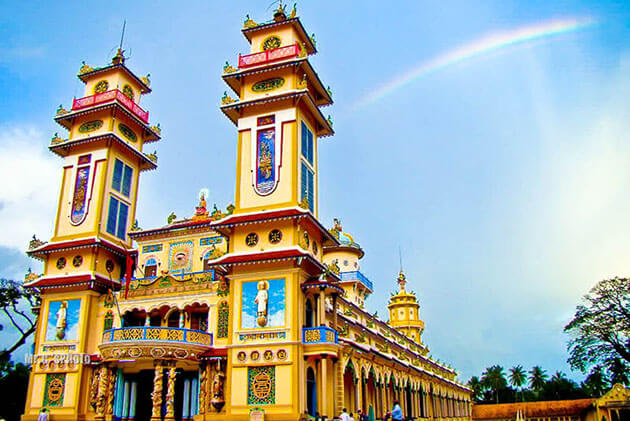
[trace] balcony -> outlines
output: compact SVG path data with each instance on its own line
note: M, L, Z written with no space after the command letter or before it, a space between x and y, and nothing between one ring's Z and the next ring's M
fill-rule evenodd
M143 122L148 124L149 113L143 109L132 100L126 96L120 91L117 89L112 90L86 97L73 100L72 111L76 111L93 106L117 101Z
M324 326L318 327L307 327L303 328L303 344L338 344L338 332L330 327Z
M343 281L352 281L357 280L364 284L370 291L374 291L372 282L359 271L349 271L345 272L340 272L340 279Z
M213 342L212 334L204 331L179 328L142 326L144 327L128 327L111 329L104 331L101 344L99 347L105 359L118 360L132 358L158 358L167 356L182 359L191 359L196 360L200 354L212 348Z
M242 69L260 65L272 63L278 61L296 57L299 55L301 49L298 43L291 45L270 50L266 50L261 52L247 55L239 55L238 68Z

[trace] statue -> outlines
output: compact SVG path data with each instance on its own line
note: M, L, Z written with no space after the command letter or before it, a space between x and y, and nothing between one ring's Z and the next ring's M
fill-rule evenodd
M260 327L264 327L267 323L267 316L268 294L268 282L263 280L258 282L258 292L256 296L254 301L257 306L257 322Z
M296 17L297 13L296 6L297 8L297 3L294 3L293 8L289 16L289 19L292 19Z
M56 337L58 340L62 340L66 337L67 319L67 301L61 301L60 307L56 314Z
M151 82L150 81L150 73L148 73L145 77L141 77L141 81L147 86L150 86Z
M221 368L221 360L217 360L216 372L213 378L211 389L212 396L211 403L218 413L225 404L224 393L224 383L225 375Z
M200 192L199 203L195 211L195 216L207 216L208 212L207 211L207 204L204 191L202 189L202 192Z
M173 223L173 222L177 217L175 213L173 212L171 212L167 219L167 222L169 225Z

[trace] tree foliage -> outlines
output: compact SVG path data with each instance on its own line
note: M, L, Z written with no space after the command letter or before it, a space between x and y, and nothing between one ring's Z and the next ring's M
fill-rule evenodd
M499 365L495 365L486 369L486 370L482 375L481 381L484 386L488 389L492 391L495 397L496 404L499 402L499 391L506 388L507 382L503 371L503 367Z
M571 335L568 347L570 355L568 361L571 367L586 373L590 368L595 367L606 369L609 375L627 384L628 365L630 361L630 280L623 278L615 278L598 282L583 299L583 304L578 305L573 319L565 326L564 331Z
M39 306L40 302L39 294L34 289L25 289L22 284L15 281L4 279L0 279L0 307L15 330L19 332L20 336L12 345L5 349L0 351L0 361L8 361L12 353L21 346L26 343L26 339L36 330L36 316L31 312L31 308ZM0 330L4 330L6 327L0 324Z

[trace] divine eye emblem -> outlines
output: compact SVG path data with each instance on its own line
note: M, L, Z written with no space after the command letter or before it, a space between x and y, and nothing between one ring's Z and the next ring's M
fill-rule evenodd
M274 35L267 38L263 41L262 48L264 50L271 50L280 47L281 43L281 39L278 37Z
M174 258L177 263L180 264L184 264L186 261L186 257L187 259L186 253L182 252L178 252L180 253L175 254Z
M66 265L66 259L63 257L62 257L57 260L56 265L57 269L63 269Z
M269 242L272 244L276 244L280 242L282 238L282 232L276 228L269 233Z

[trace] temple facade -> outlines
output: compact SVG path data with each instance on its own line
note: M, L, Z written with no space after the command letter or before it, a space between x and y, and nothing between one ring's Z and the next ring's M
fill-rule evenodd
M331 420L344 409L356 413L358 408L380 420L397 400L408 419L471 419L471 391L457 380L457 371L432 357L422 339L424 327L416 294L406 291L407 278L401 269L388 308L388 321L366 311L365 302L376 286L361 272L362 248L336 219L329 229L318 220L318 139L334 135L332 120L321 112L333 99L308 59L317 52L315 39L307 33L295 11L280 4L270 21L260 24L247 17L241 30L252 49L233 66L226 62L222 77L227 87L219 108L237 129L236 191L233 205L209 209L207 191L202 190L189 217L179 218L171 213L166 226L141 230L135 218L139 173L157 168L157 153L146 153L147 143L160 141L160 127L149 123L149 113L139 106L141 96L151 92L149 77L137 77L125 64L124 51L119 50L108 66L95 69L84 63L77 76L85 83L85 97L74 100L69 110L60 105L55 119L68 133L66 139L55 133L49 149L64 159L54 235L47 243L34 237L27 253L43 262L43 274L27 273L25 284L41 291L42 300L35 337L33 364L23 421L33 421L45 407L53 420L244 420L249 419L294 420L317 415Z

